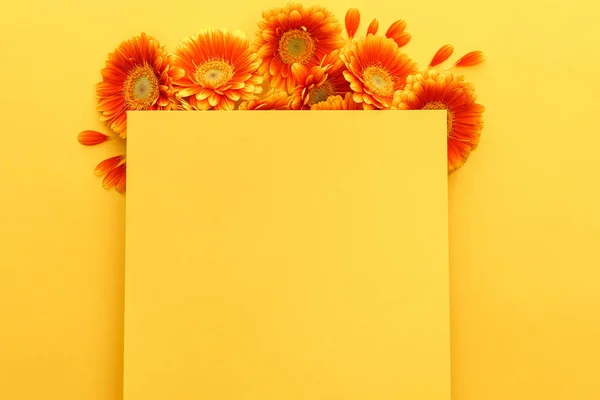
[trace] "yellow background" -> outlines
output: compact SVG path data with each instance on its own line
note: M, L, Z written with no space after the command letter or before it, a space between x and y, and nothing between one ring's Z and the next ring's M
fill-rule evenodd
M424 66L440 45L453 42L459 55L473 49L483 49L489 57L484 66L464 71L477 88L480 100L487 108L481 145L464 168L449 178L453 371L454 400L539 399L599 399L600 319L600 195L598 155L600 125L598 118L600 28L596 24L600 6L590 0L569 0L488 2L476 0L414 2L324 1L341 19L347 7L359 6L366 21L378 16L383 29L396 17L406 19L414 40L405 49ZM93 89L106 56L119 42L146 29L173 50L179 39L203 27L240 28L251 34L263 8L279 4L275 1L96 1L36 1L3 4L0 106L3 140L0 150L0 232L0 397L10 399L119 399L122 337L124 198L102 190L91 171L97 162L119 150L118 142L90 149L79 146L74 137L81 129L103 129L94 110Z
M445 113L425 111L401 112L245 112L234 113L144 112L128 114L128 171L126 260L124 382L124 400L201 399L230 400L382 400L400 398L428 400L450 400L450 349L446 150ZM378 132L370 132L372 125L381 127ZM161 163L155 163L156 154L161 154ZM273 128L289 126L284 132ZM413 135L398 135L399 130Z

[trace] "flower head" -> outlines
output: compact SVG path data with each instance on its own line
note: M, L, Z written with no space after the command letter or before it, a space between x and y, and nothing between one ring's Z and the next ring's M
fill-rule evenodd
M455 77L449 71L441 74L434 70L430 69L408 78L406 86L403 90L396 92L393 103L393 108L403 110L447 110L448 173L460 168L467 160L471 152L477 148L483 124L482 114L485 110L482 105L475 103L476 99L473 86L465 82L462 76Z
M398 46L394 40L382 36L368 35L365 39L355 40L349 50L342 53L341 57L345 63L347 70L343 72L345 79L349 82L354 95L354 100L358 103L362 103L365 109L383 109L391 107L395 91L403 88L407 77L418 71L417 64L405 54L400 51Z
M281 8L277 8L265 11L258 25L254 48L262 59L262 63L258 71L263 75L270 77L270 86L291 92L297 84L291 72L291 67L295 62L309 68L318 63L328 54L334 50L343 47L342 27L332 13L323 7L317 6L307 8L300 4L294 3Z
M120 44L114 52L110 54L102 72L102 81L96 85L96 95L98 99L97 110L102 113L101 119L107 122L109 128L123 138L127 137L126 114L127 110L159 110L170 109L172 103L170 99L173 94L172 80L175 76L175 72L171 67L172 58L156 39L146 34L142 34Z
M178 46L173 63L174 67L178 72L178 78L174 83L178 91L178 96L184 100L180 103L184 109L187 104L193 109L206 110L210 109L225 110L233 110L236 101L249 99L262 90L261 85L263 79L257 72L260 61L256 53L250 51L248 39L241 35L223 30L208 30L200 33L195 37L186 39Z

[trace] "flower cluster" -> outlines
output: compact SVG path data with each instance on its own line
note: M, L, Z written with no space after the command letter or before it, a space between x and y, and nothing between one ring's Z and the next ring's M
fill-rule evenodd
M449 173L462 166L477 145L482 127L483 106L477 104L473 86L454 74L450 68L477 65L484 59L479 50L468 53L442 72L435 69L453 55L453 46L445 45L438 50L427 67L422 69L402 48L412 39L403 20L394 21L384 34L379 34L379 23L376 18L370 23L364 36L356 36L360 25L360 12L356 9L348 10L343 24L328 10L319 6L306 7L300 4L291 4L264 11L252 44L240 31L204 30L180 42L172 54L153 37L145 33L123 42L108 57L105 67L101 70L102 81L96 85L97 110L116 139L127 140L127 110L443 110L447 110L448 164ZM124 192L126 187L126 157L124 153L103 161L95 169L96 174L104 177L102 186ZM85 130L77 137L83 145L96 145L111 138L101 132Z

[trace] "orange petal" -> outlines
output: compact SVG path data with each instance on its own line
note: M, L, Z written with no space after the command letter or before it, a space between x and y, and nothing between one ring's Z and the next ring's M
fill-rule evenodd
M299 10L293 10L290 14L289 16L290 24L292 28L296 28L301 21L302 16L301 15L298 11Z
M379 23L377 19L374 19L370 24L367 31L367 35L371 34L375 35L377 32L379 27Z
M80 144L88 146L96 145L104 142L108 140L108 136L96 131L89 130L85 130L78 134L78 140Z
M455 64L455 66L471 66L476 65L480 63L484 60L485 57L482 51L473 51L468 53L459 59Z
M104 178L102 183L103 187L107 189L115 187L120 183L122 179L122 175L124 175L126 170L125 171L126 165L122 164L115 168L110 171Z
M360 13L358 9L354 8L350 8L345 17L345 21L346 29L349 39L353 38L359 26L360 22Z
M453 46L449 44L445 44L447 45L442 46L435 54L429 65L431 67L433 67L442 63L448 59L452 54L454 50Z
M124 193L126 190L126 173L123 173L120 178L115 187L116 191L120 193Z
M398 20L393 23L392 24L388 29L385 36L389 38L393 38L401 33L405 30L406 26L406 22L402 20Z
M299 63L293 63L291 69L292 75L298 84L304 84L308 76L308 69L303 65Z
M411 35L410 34L406 32L403 32L397 35L398 36L393 37L394 41L397 43L398 47L402 47L409 43L411 39Z
M182 79L185 75L186 74L184 69L182 68L175 67L171 67L171 71L170 69L171 74L171 78L174 80L178 80Z
M218 105L220 101L221 97L215 92L213 92L208 98L207 100L211 107L214 107Z
M95 175L101 176L105 175L111 171L115 168L120 164L124 157L124 156L120 155L118 156L112 157L104 160L97 165L94 171Z

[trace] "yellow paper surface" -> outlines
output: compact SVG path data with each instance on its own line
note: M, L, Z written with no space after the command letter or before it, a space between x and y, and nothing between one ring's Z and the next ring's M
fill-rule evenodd
M447 179L445 167L445 112L286 112L138 112L129 114L125 343L124 400L191 398L230 400L370 399L383 400L395 398L450 399L449 303L447 241Z
M381 34L396 19L405 19L412 41L403 49L424 68L441 45L451 43L456 49L454 60L471 50L484 50L488 59L479 67L454 69L475 85L479 101L487 107L480 145L466 165L449 179L452 358L452 400L564 400L600 398L597 363L600 358L600 216L599 164L600 122L598 115L600 26L597 22L600 6L589 0L521 1L431 0L425 5L417 1L328 0L302 1L305 5L320 4L342 19L348 7L359 7L362 17L359 34L363 34L372 18L379 19ZM203 28L243 29L251 38L262 10L283 4L280 0L220 1L104 0L100 1L36 0L3 2L0 49L2 140L0 153L0 398L15 400L119 400L121 395L124 231L124 198L102 188L92 169L101 160L124 152L116 140L90 148L79 146L74 135L87 128L109 133L95 110L94 88L108 54L122 41L145 30L173 51L179 40Z

